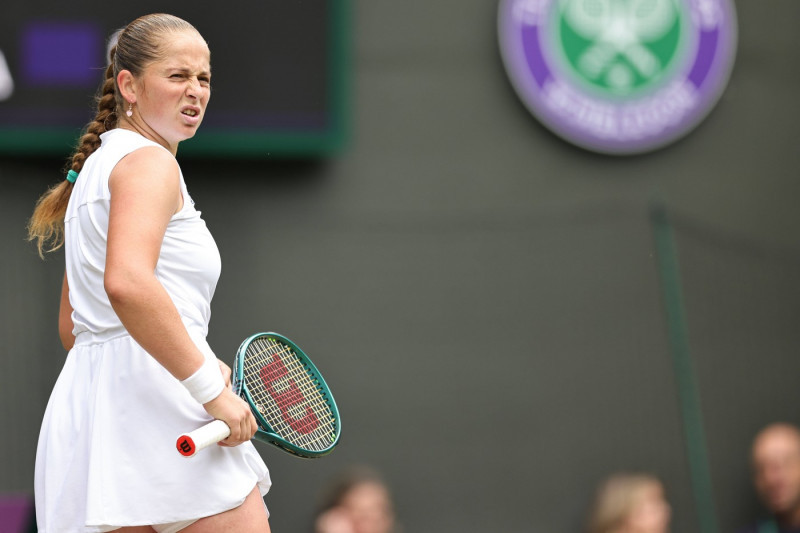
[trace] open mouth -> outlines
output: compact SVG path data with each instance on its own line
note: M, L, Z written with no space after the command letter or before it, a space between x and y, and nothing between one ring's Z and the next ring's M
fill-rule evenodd
M195 110L191 109L187 109L181 112L181 113L187 116L194 117L198 115L198 112Z

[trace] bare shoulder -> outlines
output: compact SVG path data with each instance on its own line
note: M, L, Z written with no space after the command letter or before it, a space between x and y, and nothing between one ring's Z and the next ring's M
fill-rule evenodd
M178 188L180 172L178 164L174 157L167 151L157 146L147 146L136 150L122 158L114 168L111 174L109 184L111 188L124 183L138 184L146 189L156 185L170 184Z

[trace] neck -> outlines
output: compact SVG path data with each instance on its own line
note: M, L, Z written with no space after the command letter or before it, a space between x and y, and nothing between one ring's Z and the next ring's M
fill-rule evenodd
M800 504L794 508L784 513L776 514L776 520L781 527L785 529L793 529L800 528Z
M174 146L170 145L167 141L149 128L141 125L135 120L126 117L120 120L117 127L122 129L126 129L138 133L144 137L164 146L168 150L176 157L177 152L177 144Z

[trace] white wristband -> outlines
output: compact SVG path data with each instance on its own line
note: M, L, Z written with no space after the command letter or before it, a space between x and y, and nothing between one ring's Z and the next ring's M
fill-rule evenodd
M202 365L194 374L180 382L198 403L204 404L214 399L223 391L225 384L218 364L215 360L207 359Z

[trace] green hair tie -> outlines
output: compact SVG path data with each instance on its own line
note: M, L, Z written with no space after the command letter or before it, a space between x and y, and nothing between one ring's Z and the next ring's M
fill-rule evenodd
M73 170L69 170L66 177L66 180L74 184L79 174L75 171Z

